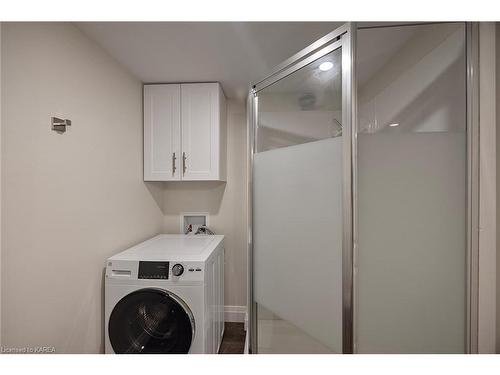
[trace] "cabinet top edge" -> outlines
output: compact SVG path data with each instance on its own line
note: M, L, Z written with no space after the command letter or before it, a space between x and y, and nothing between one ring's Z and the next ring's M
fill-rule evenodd
M221 83L216 81L206 81L202 82L152 82L154 83L145 82L144 81L143 86L151 86L172 85L216 85L221 86Z
M143 90L147 87L154 86L174 86L193 85L213 85L218 87L221 91L225 99L226 98L227 98L221 83L217 81L206 81L204 82L157 82L151 83L143 82Z

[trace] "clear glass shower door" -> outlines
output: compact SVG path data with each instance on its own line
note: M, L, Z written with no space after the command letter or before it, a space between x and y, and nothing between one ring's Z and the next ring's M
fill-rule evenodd
M341 41L337 41L271 84L257 91L255 99L256 123L253 162L253 282L255 338L254 349L259 353L342 353L343 335L342 307L343 223L343 194L344 142L351 140L343 133L343 78Z

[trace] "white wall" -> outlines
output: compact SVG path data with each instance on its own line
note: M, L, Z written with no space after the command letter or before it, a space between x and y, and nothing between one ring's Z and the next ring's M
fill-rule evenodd
M164 231L168 233L180 233L180 212L209 212L209 227L219 234L225 235L225 305L238 307L230 310L241 311L246 304L247 250L247 193L246 150L247 146L246 137L246 115L244 104L231 100L227 101L227 182L170 182L164 184Z
M103 271L105 258L162 231L161 192L156 186L145 184L142 180L142 83L134 78L70 23L4 23L2 37L2 124L3 128L2 151L2 311L3 345L8 347L55 346L57 352L74 353L94 353L103 351ZM70 129L63 136L50 130L50 118L53 114L73 121Z

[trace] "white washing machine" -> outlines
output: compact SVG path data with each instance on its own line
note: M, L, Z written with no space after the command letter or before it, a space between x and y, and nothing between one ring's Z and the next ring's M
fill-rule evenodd
M218 353L224 330L224 260L223 235L159 235L107 259L106 265L105 288L105 353Z

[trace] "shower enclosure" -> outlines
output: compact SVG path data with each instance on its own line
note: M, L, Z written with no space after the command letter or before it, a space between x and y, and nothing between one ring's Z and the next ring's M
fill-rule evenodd
M477 221L477 118L475 103L477 49L475 24L462 23L363 25L347 23L304 49L280 65L266 78L252 85L248 101L250 153L250 215L249 265L250 349L252 353L464 353L477 351L476 292L477 280Z

